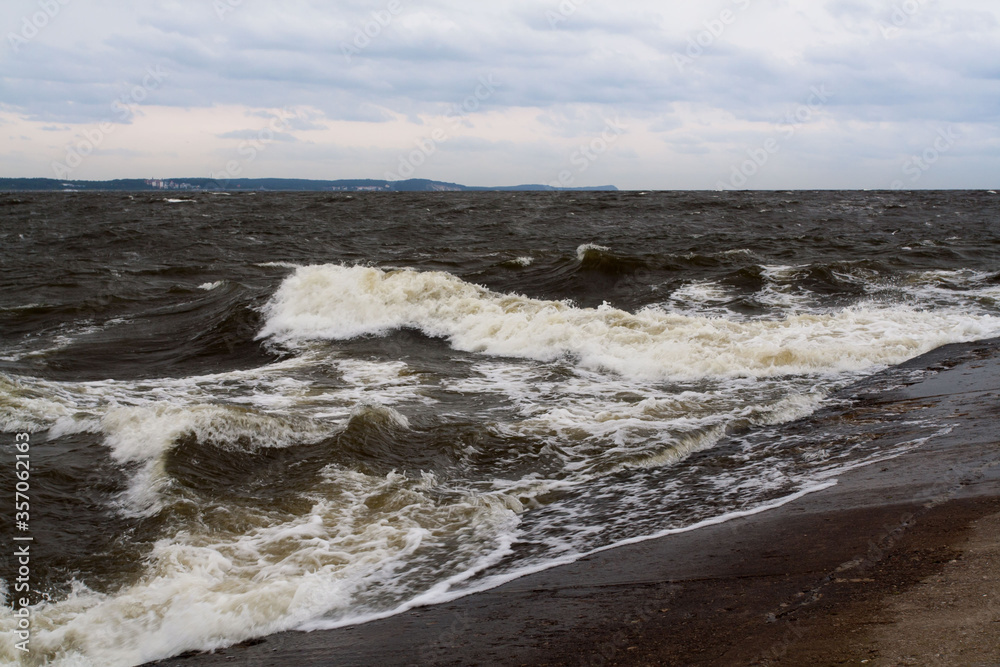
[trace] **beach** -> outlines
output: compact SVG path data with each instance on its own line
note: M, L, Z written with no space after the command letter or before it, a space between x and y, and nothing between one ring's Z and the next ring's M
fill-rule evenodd
M569 564L528 575L488 591L364 624L326 631L281 633L211 653L191 654L151 664L163 665L797 665L1000 665L1000 564L997 532L1000 490L1000 340L945 346L841 391L842 403L784 427L791 433L828 432L823 428L837 422L845 437L867 432L887 441L906 438L915 418L941 421L949 427L901 455L838 474L833 485L760 512L721 523L601 551Z

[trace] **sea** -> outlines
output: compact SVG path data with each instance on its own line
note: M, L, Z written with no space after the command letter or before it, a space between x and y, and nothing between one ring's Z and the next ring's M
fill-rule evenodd
M915 449L946 426L904 414L906 438L846 437L787 426L843 400L845 387L943 345L1000 336L1000 196L990 191L822 192L658 192L278 193L273 192L11 193L0 195L0 531L0 664L123 667L187 652L213 650L283 630L337 628L466 595L607 548L767 510L835 483L837 474ZM14 545L29 544L30 651L17 648L22 594ZM15 519L16 459L21 441L30 443L29 515Z

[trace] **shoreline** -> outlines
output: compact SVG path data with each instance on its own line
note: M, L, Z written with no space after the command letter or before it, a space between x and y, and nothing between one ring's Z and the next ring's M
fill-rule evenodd
M952 425L909 452L836 475L838 483L768 510L687 531L617 546L514 580L496 588L359 625L312 632L283 632L211 653L188 654L148 664L174 667L212 665L537 665L638 665L907 664L881 661L879 647L891 639L871 634L871 624L885 625L893 605L951 567L949 576L962 578L960 563L967 539L988 551L990 536L975 524L988 525L1000 506L1000 339L945 346L860 382L837 394L851 402L788 425L790 430L833 421L856 433L870 431L870 424L893 424L894 435L905 441L907 425L901 417L918 415ZM1000 617L1000 598L984 612L987 624ZM974 665L1000 661L1000 653L969 658ZM924 369L929 371L915 381L907 374Z

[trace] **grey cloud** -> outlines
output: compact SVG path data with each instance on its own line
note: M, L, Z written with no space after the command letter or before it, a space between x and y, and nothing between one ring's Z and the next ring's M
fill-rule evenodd
M584 2L553 29L545 12L560 10L558 1L510 0L478 5L449 0L403 1L403 8L348 59L342 51L387 5L353 0L335 3L295 0L278 4L247 0L220 19L208 1L180 0L148 6L112 0L85 10L69 5L62 20L17 54L6 53L0 83L4 108L52 129L70 123L131 122L111 106L141 82L147 67L161 65L169 75L141 104L194 109L223 105L288 110L287 149L300 134L327 129L335 121L386 122L398 114L419 125L421 116L439 115L473 95L480 76L493 73L501 83L486 99L476 101L480 111L538 107L538 119L553 140L587 135L600 126L603 111L643 119L675 149L695 156L714 151L716 142L755 140L718 128L693 128L678 137L677 103L715 111L741 121L775 123L809 99L811 87L824 84L835 93L823 106L833 155L885 153L903 147L903 132L884 142L855 142L850 123L883 123L899 129L934 123L969 123L997 129L996 109L1000 107L1000 24L996 8L977 0L924 4L887 39L878 22L893 24L893 1L829 0L820 6L812 44L792 56L776 55L771 35L747 42L747 30L718 38L683 72L673 63L673 54L684 50L699 21L677 20L663 4L640 0L625 7ZM801 18L793 2L758 3L752 10L774 24ZM488 142L490 147L526 158L545 145L511 137L511 144ZM245 139L259 131L234 127L222 138ZM705 7L704 18L717 15L718 7Z
M681 76L670 67L653 72L647 63L623 53L597 62L593 57L604 37L628 37L627 27L634 27L633 41L643 42L638 21L602 22L594 7L586 5L566 21L580 29L571 35L519 30L515 22L486 34L466 31L405 34L400 24L408 17L405 11L391 26L399 30L382 34L349 66L340 53L339 40L350 35L350 27L368 15L354 4L353 15L335 16L311 3L292 3L315 12L309 21L268 24L257 18L250 4L238 7L226 21L205 21L204 11L161 13L138 22L137 30L109 36L104 44L129 58L109 60L113 52L94 58L58 51L45 57L48 62L80 63L79 72L65 70L57 74L66 83L108 88L111 82L100 78L109 63L120 81L130 74L114 61L137 62L170 61L178 75L164 90L165 103L185 106L200 103L251 103L259 97L267 103L308 104L349 116L349 109L378 98L386 107L403 110L408 104L446 104L464 93L462 80L471 70L505 69L509 83L491 103L522 106L559 104L569 102L647 104L679 100L748 107L795 87L780 84L789 79L757 53L736 49L720 40L697 62L698 76ZM661 52L665 58L681 43L659 38ZM17 94L39 78L20 79ZM45 101L29 97L24 103L39 104ZM805 79L802 67L792 78ZM28 64L29 68L39 69L39 63ZM822 65L813 59L807 66Z

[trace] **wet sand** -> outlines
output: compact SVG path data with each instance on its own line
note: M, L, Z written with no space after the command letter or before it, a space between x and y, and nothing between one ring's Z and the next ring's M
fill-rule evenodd
M844 390L851 403L787 426L798 434L836 423L846 437L880 430L876 437L906 441L914 417L939 420L954 427L902 456L840 474L836 485L771 510L717 525L596 553L579 561L522 578L489 591L358 626L310 633L286 632L209 654L192 654L154 663L170 667L357 665L1000 665L1000 534L1000 338L973 344L947 346ZM923 369L929 371L917 380L906 374Z

